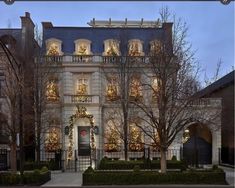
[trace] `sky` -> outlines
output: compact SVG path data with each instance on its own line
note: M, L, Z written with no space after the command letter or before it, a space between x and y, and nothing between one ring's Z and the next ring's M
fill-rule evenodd
M125 20L126 17L129 20L141 20L142 17L145 20L157 20L159 17L159 10L164 6L168 6L169 10L179 18L181 18L187 23L189 30L187 39L192 45L192 47L196 52L195 56L198 61L201 68L200 79L203 83L205 73L210 79L215 74L217 62L221 59L222 63L220 71L220 77L231 71L234 64L234 20L234 12L235 8L234 2L232 2L228 5L222 5L219 1L207 2L200 1L198 2L165 2L161 1L137 2L134 1L130 2L96 2L72 2L74 1L65 2L18 2L17 1L12 5L7 5L1 1L0 4L0 28L7 28L10 24L11 28L20 27L20 16L24 16L24 12L30 12L32 20L41 28L41 21L48 21L52 22L54 26L87 26L87 22L94 18L97 20L107 20L110 18L113 20Z

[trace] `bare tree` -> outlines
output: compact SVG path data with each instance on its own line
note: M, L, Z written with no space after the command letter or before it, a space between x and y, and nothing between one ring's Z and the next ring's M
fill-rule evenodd
M142 57L133 57L129 56L128 51L126 47L128 43L127 38L125 33L122 33L119 37L119 41L121 52L118 53L114 51L116 53L111 53L111 55L104 57L106 60L102 68L105 81L106 79L105 86L106 90L105 94L106 96L105 100L110 102L110 107L107 106L107 110L110 109L111 113L106 111L106 118L113 119L111 120L117 119L118 114L119 119L118 125L115 125L119 134L120 138L123 142L125 160L129 159L128 158L129 134L129 126L133 110L133 105L132 107L129 100L135 100L140 96L134 96L132 90L134 83L133 84L134 79L138 79L139 73L139 63L141 63ZM110 48L112 49L112 45Z
M191 49L191 45L187 41L187 33L188 29L186 24L181 19L177 19L173 15L173 22L172 37L170 32L160 40L153 44L149 59L149 62L143 70L144 79L142 81L142 86L143 84L145 94L143 102L139 101L133 102L140 110L139 117L143 122L144 125L139 125L139 128L149 137L153 140L154 144L161 151L161 172L166 174L166 153L168 148L175 139L178 133L184 129L190 123L200 121L210 121L211 117L205 116L204 111L197 110L193 104L196 98L192 96L199 90L199 83L197 80L198 71L194 57L194 54ZM167 8L163 8L160 13L163 23L167 22L170 17L170 13Z

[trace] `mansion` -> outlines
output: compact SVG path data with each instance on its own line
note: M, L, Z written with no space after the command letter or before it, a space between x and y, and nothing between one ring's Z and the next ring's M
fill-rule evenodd
M41 133L42 141L41 148L42 152L52 152L58 150L64 151L62 157L64 161L72 161L79 160L78 165L84 164L88 161L86 168L89 164L96 165L99 160L105 156L115 159L124 159L122 133L122 122L120 100L121 89L117 77L112 71L118 61L120 63L127 59L144 64L148 64L151 51L159 51L164 40L171 43L172 37L172 23L162 23L159 21L127 21L112 21L111 19L107 21L98 21L94 19L88 23L89 27L59 27L55 26L50 22L42 22L43 30L42 51L39 57L35 56L35 61L44 65L43 70L47 78L42 90L45 95L45 106L42 113L42 129ZM129 123L128 129L128 159L137 159L148 153L151 159L156 158L160 156L158 150L154 145L152 140L144 134L136 124L140 124L144 126L144 121L136 121L138 114L133 108L132 113L132 119ZM220 116L218 116L218 126L207 124L199 127L197 131L200 136L198 143L206 146L203 151L207 152L208 156L204 159L202 153L201 164L215 163L219 163L218 148L221 148L221 139ZM130 80L129 97L134 100L144 100L150 96L151 101L155 94L146 92L140 82L146 77L138 70L138 74L133 74ZM192 147L186 143L191 139L189 133L190 127L179 133L175 140L169 148L169 153L166 158L170 160L174 154L180 160L183 146ZM201 98L194 106L198 109L213 112L221 109L221 100L216 98L209 98L205 99ZM157 88L157 78L152 77L149 81L153 88ZM68 168L67 162L64 168ZM83 170L82 166L77 167ZM192 125L197 123L192 122Z

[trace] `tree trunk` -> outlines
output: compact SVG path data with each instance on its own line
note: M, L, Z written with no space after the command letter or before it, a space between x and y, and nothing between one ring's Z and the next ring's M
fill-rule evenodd
M128 124L126 119L124 117L124 153L125 161L129 160L128 159L128 132L127 134L128 128Z
M17 170L17 164L16 159L17 161L16 152L16 143L12 143L11 145L10 158L10 163L12 172L16 172Z
M161 173L166 173L167 166L166 159L166 150L165 149L161 149L161 162L160 160L161 168Z

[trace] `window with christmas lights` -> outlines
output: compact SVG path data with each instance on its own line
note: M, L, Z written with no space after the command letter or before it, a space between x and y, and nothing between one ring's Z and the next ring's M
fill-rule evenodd
M139 127L137 127L135 123L131 123L133 124L130 124L129 130L130 138L129 150L132 151L142 151L144 149L143 134L142 136L141 131Z
M60 133L60 129L57 127L51 127L46 135L45 144L45 150L49 152L53 152L58 150L61 149Z
M120 142L121 144L120 137L120 129L119 131L120 126L117 120L113 119L107 122L105 132L105 141L104 148L106 152L115 152L120 151Z
M114 39L107 39L109 40L105 40L104 43L104 51L103 55L110 56L119 56L120 54L119 45L119 41Z
M128 46L128 55L131 56L143 56L144 54L143 50L143 46L142 42L138 39L133 39L129 41Z
M118 99L118 88L117 79L115 77L111 77L108 81L106 89L106 97L108 101L114 101Z
M141 99L143 95L142 94L142 88L141 83L140 76L136 76L132 77L130 85L130 91L129 95L131 99L136 100L137 100Z
M85 55L83 56L88 55L89 55L93 54L91 52L91 41L90 41L86 39L79 39L75 41L74 40L75 46L75 50L74 54L77 55L82 55L80 56Z
M160 40L154 40L150 42L150 53L151 55L155 55L159 54L162 50L162 44Z
M46 46L47 52L46 50L46 55L51 56L58 56L63 55L62 50L61 52L62 41L59 40L54 38L53 38L46 40Z
M47 82L46 91L46 96L47 100L52 102L54 101L58 101L59 99L59 94L58 81L56 79L52 79Z

